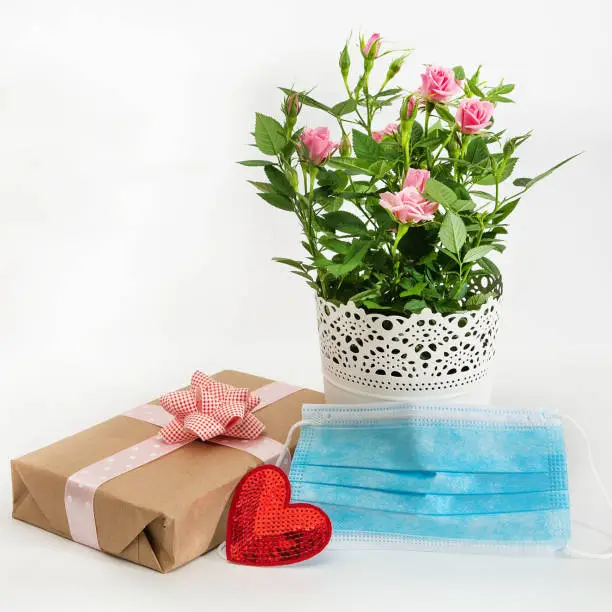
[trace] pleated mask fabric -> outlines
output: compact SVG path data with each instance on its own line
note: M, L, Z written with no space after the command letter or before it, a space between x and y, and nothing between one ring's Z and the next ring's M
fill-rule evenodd
M305 405L303 409L303 422L300 437L291 468L292 500L312 503L322 508L330 517L333 527L333 543L380 547L393 546L418 549L441 548L493 549L527 552L555 551L565 548L570 538L569 498L566 457L561 416L552 413L521 410L495 410L484 408L416 406L393 404L378 406Z

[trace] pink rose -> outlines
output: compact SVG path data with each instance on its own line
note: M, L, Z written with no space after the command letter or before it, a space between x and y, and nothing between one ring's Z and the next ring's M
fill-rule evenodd
M313 164L320 165L338 148L339 144L330 140L328 127L320 127L316 128L306 128L299 137L307 151L303 151L304 147L300 147L304 153Z
M377 142L381 142L384 136L396 134L398 130L398 123L390 123L382 130L372 132L372 138Z
M422 84L420 90L427 99L434 102L447 102L460 88L460 83L455 77L453 70L438 66L426 66L425 73L421 74Z
M381 37L379 33L375 33L371 35L368 41L364 43L362 38L362 46L361 50L364 57L377 57L380 51L381 41Z
M460 130L466 134L475 134L489 127L492 123L490 120L494 111L494 107L492 103L475 98L464 98L460 101L456 116L456 120Z
M426 200L422 195L415 187L410 186L397 193L386 192L380 195L380 205L390 211L397 220L401 223L417 223L421 221L428 221L434 219L434 214L438 208L438 203Z
M403 188L409 187L413 187L417 189L420 193L423 193L425 188L425 184L430 177L430 172L426 169L419 169L409 168L403 184Z

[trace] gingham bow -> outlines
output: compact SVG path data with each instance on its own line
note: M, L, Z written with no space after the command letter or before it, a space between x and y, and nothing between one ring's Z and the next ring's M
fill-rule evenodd
M192 376L190 388L165 394L160 399L161 406L175 418L160 430L160 434L164 441L170 444L198 439L205 441L220 435L245 439L255 439L264 431L264 425L251 413L261 400L247 389L234 387L221 383L197 370Z

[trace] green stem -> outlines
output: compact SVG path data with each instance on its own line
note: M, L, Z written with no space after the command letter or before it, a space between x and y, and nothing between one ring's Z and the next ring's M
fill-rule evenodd
M372 123L372 116L370 104L370 96L367 81L364 86L364 92L366 107L367 124L366 125L368 135L372 135L371 125Z
M355 111L360 121L360 125L361 125L366 128L366 124L357 107L357 100L355 97L348 84L348 81L345 77L344 82L344 83L349 99L353 100L354 99L356 104L356 108Z
M453 295L453 299L456 298L460 291L463 286L467 281L473 265L473 262L469 262L466 269L464 274L463 271L463 265L461 261L459 264L459 276L460 282L458 288ZM478 217L478 222L480 226L480 230L479 232L473 248L479 247L484 233L485 227L481 217Z
M424 137L428 136L429 125L429 121L431 114L432 109L431 108L431 103L427 103L425 112L424 131ZM426 148L426 152L427 166L430 171L432 166L431 164L430 153L428 148Z
M371 137L371 125L373 117L372 110L370 104L369 81L370 74L374 63L370 60L366 60L365 62L363 80L363 88L366 107L367 122L366 127L368 133Z
M499 181L497 176L495 176L495 202L494 211L495 213L498 209L500 204L499 199Z
M434 159L432 163L434 165L435 165L442 152L450 142L452 139L454 135L456 128L453 126L449 134L449 135L441 147Z
M398 285L400 278L400 270L399 272L400 259L401 259L398 253L398 247L399 243L404 236L408 230L410 226L408 223L400 223L398 227L396 237L391 251L394 267L393 283Z
M304 184L304 199L307 207L304 211L303 207L298 217L302 225L303 231L309 246L313 260L322 254L318 247L313 223L314 219L314 193L315 181L318 170L317 166L312 166L306 171L305 165L302 165L302 169ZM317 267L317 275L323 299L327 297L327 292L325 280L326 274Z

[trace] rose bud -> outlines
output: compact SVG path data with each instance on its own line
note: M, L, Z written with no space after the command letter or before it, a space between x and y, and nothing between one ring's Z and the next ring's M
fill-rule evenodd
M347 134L344 134L341 140L339 147L339 152L342 157L347 157L351 155L352 149L350 138Z
M373 33L366 43L363 37L361 39L361 51L364 58L371 59L378 57L380 51L381 41L381 37L379 33Z
M298 93L292 93L286 98L285 105L285 112L287 116L292 117L297 117L301 109L301 104Z

